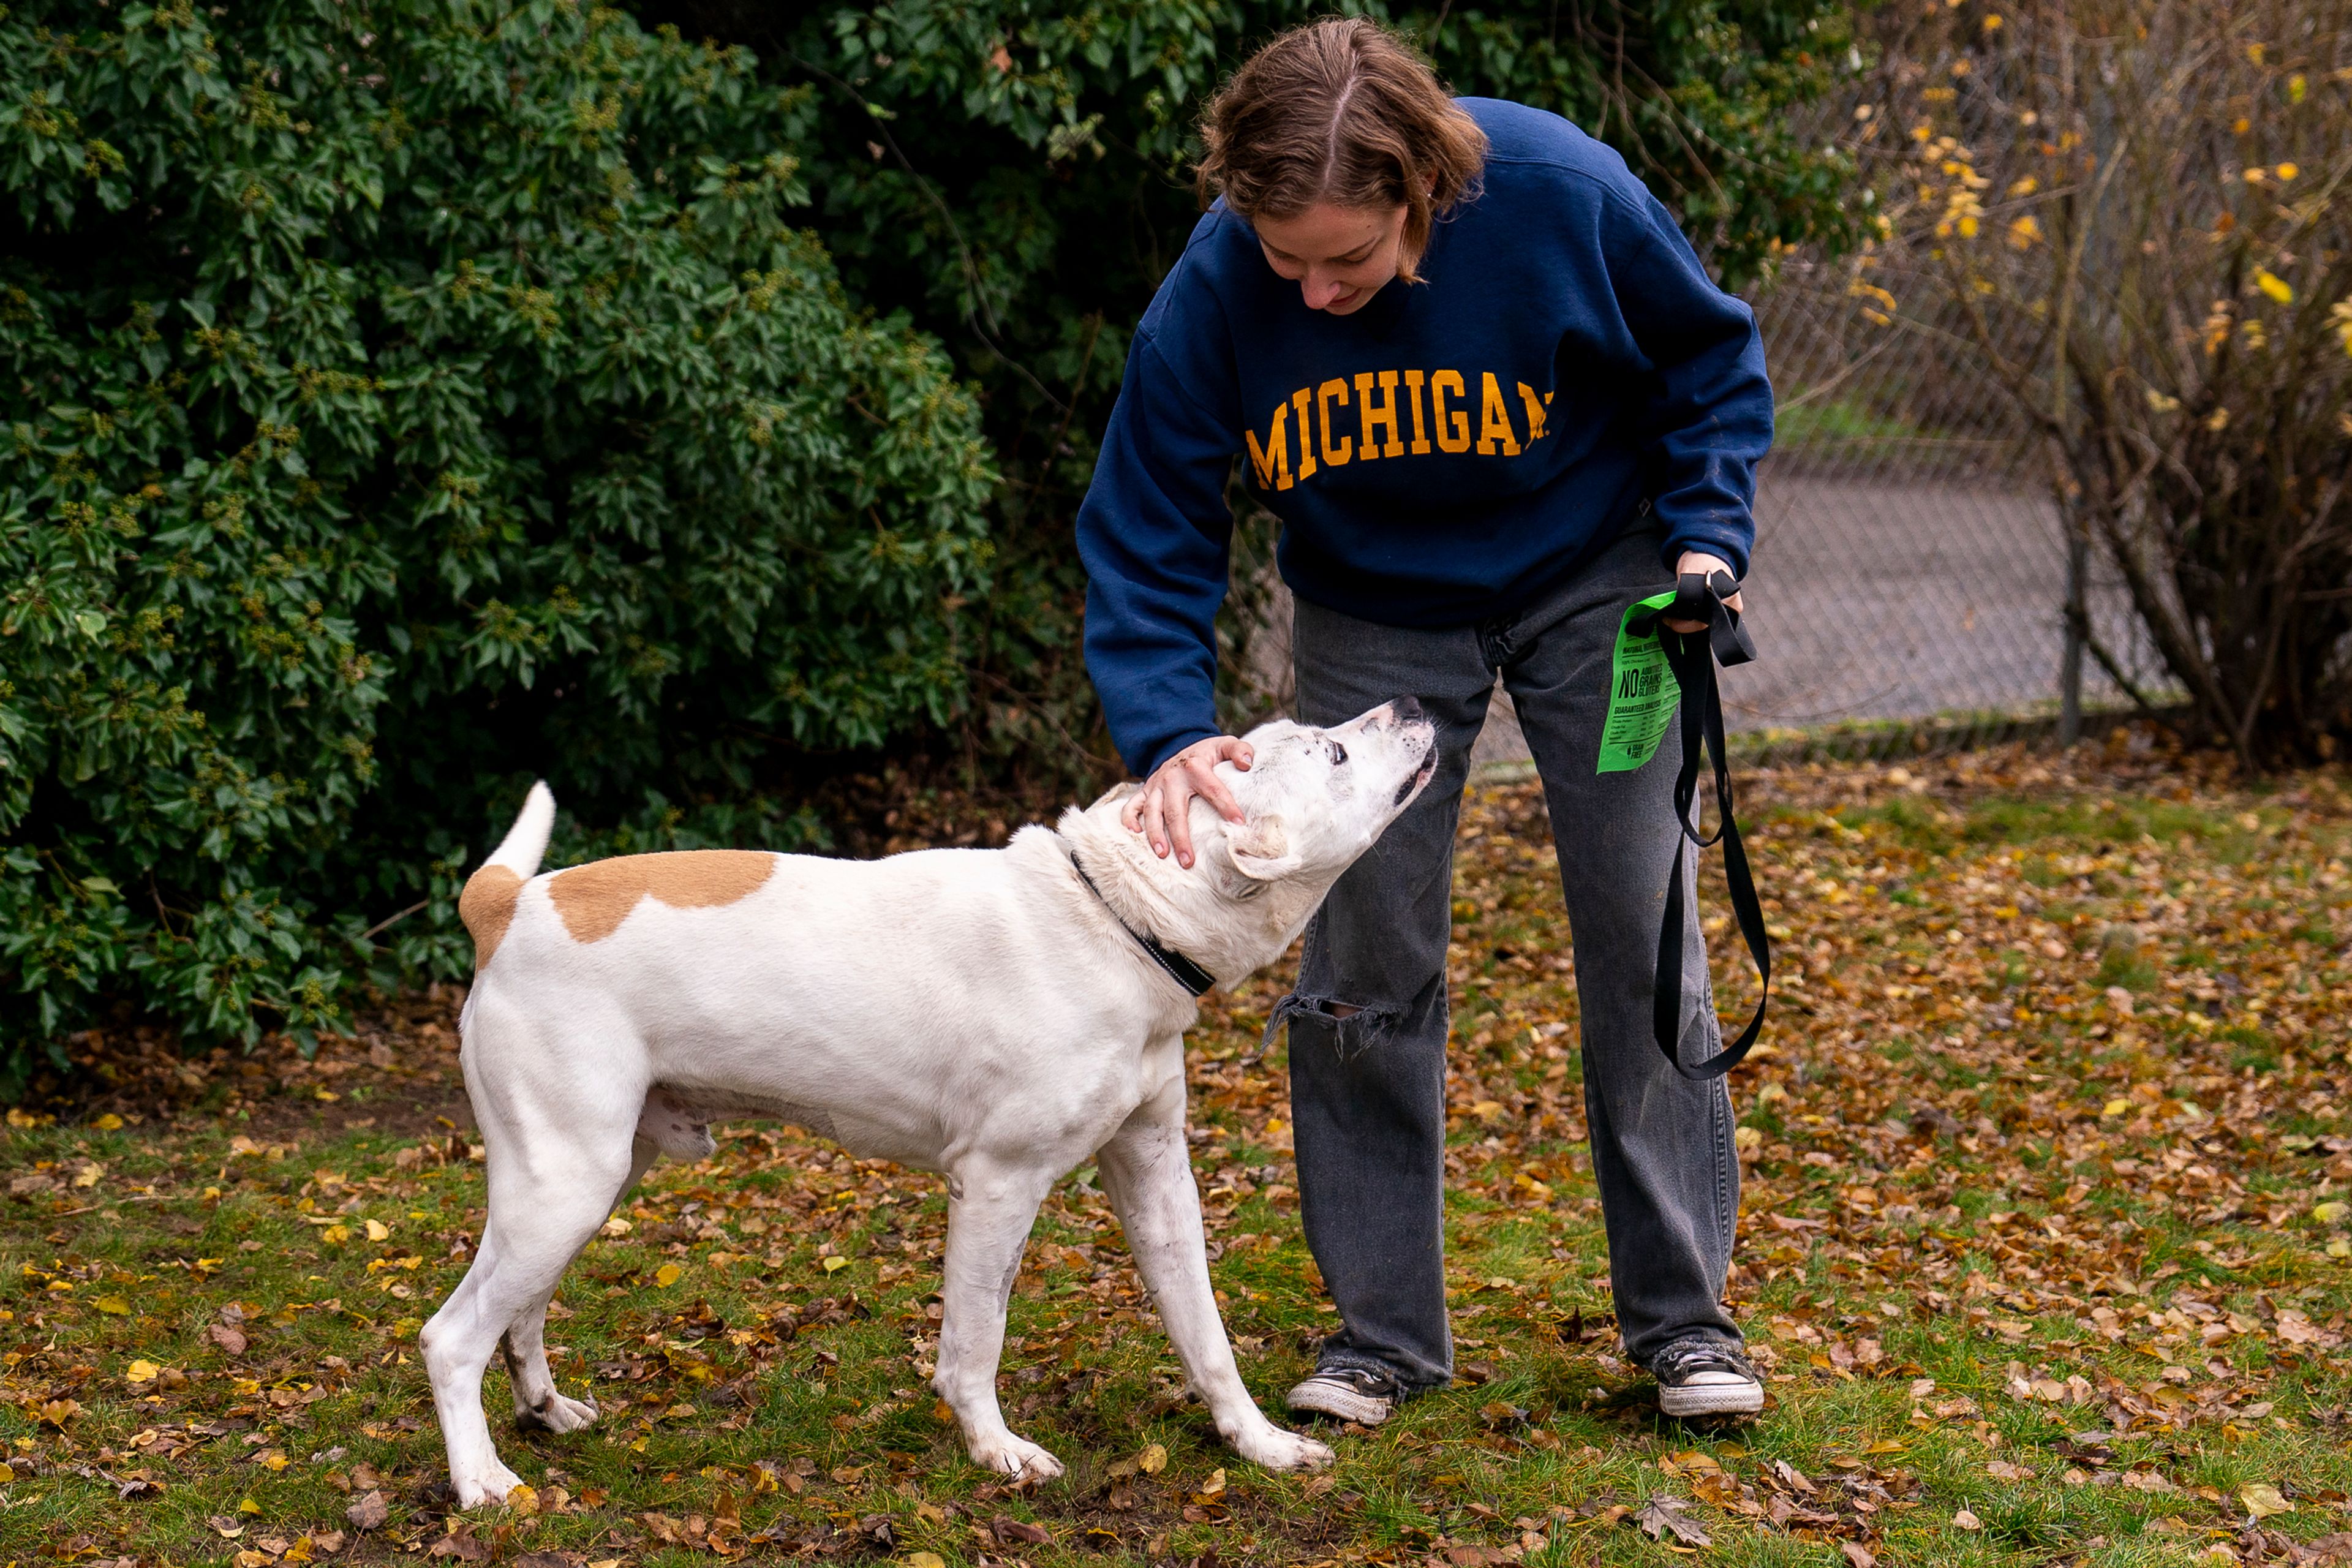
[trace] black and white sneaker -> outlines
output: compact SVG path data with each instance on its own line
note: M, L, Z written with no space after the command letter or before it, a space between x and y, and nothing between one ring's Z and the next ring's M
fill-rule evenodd
M1366 1426L1376 1426L1391 1417L1401 1396L1402 1388L1396 1378L1387 1373L1357 1367L1337 1366L1320 1369L1290 1390L1286 1397L1287 1407L1295 1412L1318 1414Z
M1658 1381L1660 1412L1674 1417L1758 1414L1762 1408L1764 1392L1758 1373L1739 1345L1706 1336L1690 1336L1671 1342L1650 1357L1649 1369Z

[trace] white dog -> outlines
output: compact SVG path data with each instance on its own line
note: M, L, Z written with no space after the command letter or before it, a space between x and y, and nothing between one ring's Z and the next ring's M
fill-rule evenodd
M1327 731L1278 721L1253 731L1254 767L1219 769L1247 817L1238 827L1193 803L1194 869L1156 858L1118 818L1130 784L1064 815L1056 829L1024 826L1003 850L933 850L865 863L734 850L618 858L536 877L555 807L544 785L534 786L508 837L465 888L460 911L477 944L478 976L461 1021L464 1074L488 1155L488 1217L473 1267L420 1336L457 1495L466 1508L500 1500L520 1481L495 1453L482 1407L481 1374L502 1337L518 1419L567 1432L590 1424L595 1406L558 1394L544 1353L543 1318L561 1275L659 1152L693 1160L713 1152L707 1124L724 1116L777 1117L825 1133L854 1152L944 1173L950 1199L936 1389L956 1415L973 1461L1013 1477L1052 1478L1062 1466L1005 1426L994 1391L1007 1304L1035 1212L1055 1181L1093 1159L1176 1350L1223 1437L1244 1457L1275 1469L1328 1462L1328 1447L1270 1424L1244 1390L1213 1300L1184 1132L1183 1036L1209 984L1235 984L1286 951L1335 881L1426 784L1435 765L1434 731L1407 698Z

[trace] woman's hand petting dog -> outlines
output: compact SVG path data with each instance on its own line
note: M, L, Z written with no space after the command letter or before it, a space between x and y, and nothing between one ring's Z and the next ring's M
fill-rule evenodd
M1121 810L1121 822L1130 830L1143 833L1155 854L1166 858L1172 845L1178 864L1189 869L1195 862L1189 824L1189 804L1196 796L1207 801L1227 821L1239 826L1245 818L1233 794L1213 771L1219 763L1229 761L1244 773L1253 766L1254 753L1248 742L1234 736L1217 736L1193 742L1165 761Z

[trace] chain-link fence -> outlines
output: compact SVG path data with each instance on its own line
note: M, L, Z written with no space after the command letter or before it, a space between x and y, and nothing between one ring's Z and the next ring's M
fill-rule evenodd
M1865 262L1795 261L1757 303L1778 396L1779 440L1759 479L1751 621L1763 658L1726 678L1727 721L1763 744L1842 741L1856 749L1984 742L2053 723L2063 703L2070 570L2068 545L2043 454L1987 370L1941 284L1900 247L1882 247ZM2095 641L2117 668L2081 658L2080 703L2092 714L2166 698L2166 678L2116 572L2094 552L2084 562L2083 598Z

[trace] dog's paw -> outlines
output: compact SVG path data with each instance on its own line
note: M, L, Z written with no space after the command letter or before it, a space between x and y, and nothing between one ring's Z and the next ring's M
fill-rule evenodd
M1305 1468L1322 1468L1335 1462L1334 1450L1318 1440L1267 1424L1232 1438L1232 1447L1246 1459L1271 1470L1285 1471Z
M1037 1481L1056 1479L1065 1474L1064 1465L1044 1447L1009 1432L991 1443L972 1445L970 1455L975 1463L1021 1481Z
M549 1395L541 1405L518 1409L516 1418L519 1426L525 1428L537 1428L554 1433L567 1433L588 1427L598 1418L600 1412L593 1401L573 1400L557 1394Z
M525 1483L500 1463L493 1459L486 1468L470 1474L453 1474L452 1481L461 1510L468 1510L502 1503L510 1491Z

